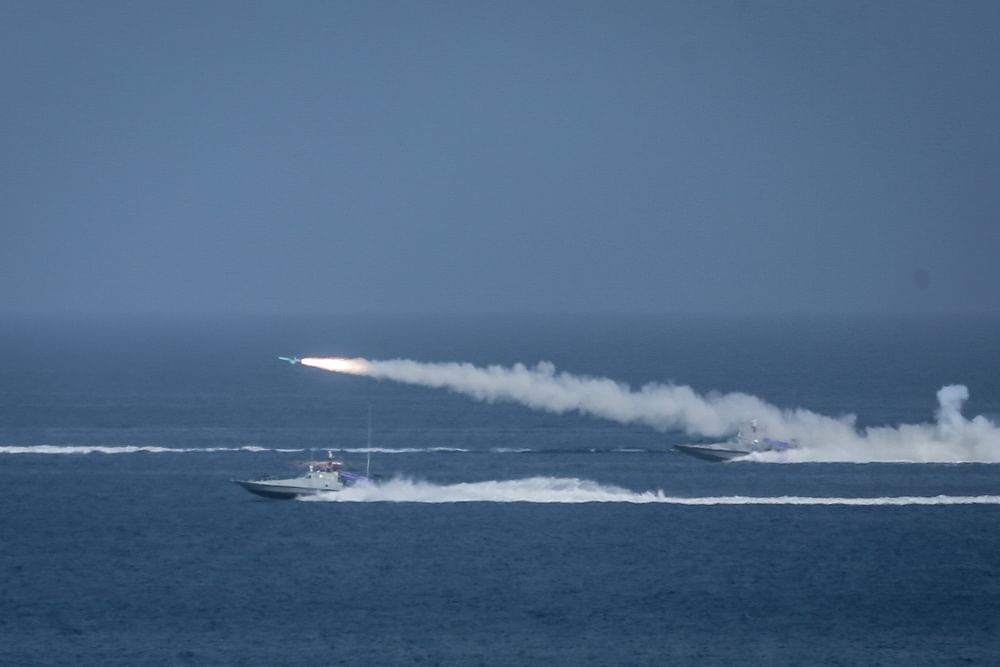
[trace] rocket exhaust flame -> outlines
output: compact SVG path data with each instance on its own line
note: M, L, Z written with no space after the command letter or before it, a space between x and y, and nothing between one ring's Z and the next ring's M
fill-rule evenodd
M662 431L682 431L693 436L724 438L738 431L751 418L756 418L769 436L783 440L797 440L801 447L781 452L756 453L749 458L762 461L923 462L1000 462L1000 426L981 416L966 420L960 410L970 394L963 385L948 385L939 390L936 422L857 430L853 414L834 418L803 409L782 409L748 393L700 394L689 386L651 383L636 389L610 379L582 376L557 371L552 364L477 367L467 363L424 363L408 360L375 361L358 358L304 358L301 364L321 369L434 388L443 388L484 401L506 401L557 414L576 412L623 423L640 423Z
M358 375L364 375L369 374L369 363L363 359L335 358L303 358L300 362L303 366L308 366L334 372Z

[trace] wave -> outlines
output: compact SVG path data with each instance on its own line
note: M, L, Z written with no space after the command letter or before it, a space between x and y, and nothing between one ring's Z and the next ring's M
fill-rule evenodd
M316 448L335 452L361 454L369 452L376 454L448 453L469 454L623 454L646 453L663 453L664 450L658 450L638 448L538 448L516 447L495 447L484 449L438 446L437 447L413 448L364 447L348 448L338 447Z
M443 503L478 502L503 503L560 503L564 504L597 503L662 504L700 506L731 505L801 505L856 506L955 505L1000 505L1000 495L965 496L828 497L786 496L761 497L741 496L678 497L666 495L662 490L638 492L611 485L603 485L593 481L575 478L534 477L517 480L500 480L442 485L429 482L398 478L379 484L359 484L337 492L299 498L306 502L352 502Z
M279 452L288 453L309 451L302 448L287 449L281 448L270 448L255 446L228 447L188 448L176 448L140 445L134 446L72 446L50 445L33 445L31 446L0 446L0 454L41 454L66 455L95 454L171 453L252 452Z
M0 454L73 455L96 454L128 454L143 453L166 454L237 452L313 453L317 456L324 456L327 451L344 454L403 455L427 454L518 455L565 455L598 454L602 455L673 454L670 450L634 448L532 448L498 447L482 449L451 447L375 447L371 448L305 447L292 448L266 447L249 445L236 447L169 447L150 445L111 446L95 445L52 445L0 446ZM847 457L825 456L815 456L813 451L791 451L754 453L728 463L728 465L751 463L782 464L795 463L858 464L916 464L929 462L924 460L911 460L888 457L868 460L853 460ZM951 464L978 464L983 462L974 460L966 461L942 461Z
M807 463L830 464L852 464L856 465L879 464L917 465L921 464L960 465L972 464L979 465L995 465L1000 463L1000 458L975 458L936 456L918 457L904 457L894 452L875 452L868 456L858 457L851 452L832 449L810 448L804 447L800 449L769 452L756 452L725 463L730 464L758 463L775 464L790 464Z
M364 454L368 453L390 455L425 454L617 454L647 453L657 451L636 448L580 449L542 449L507 447L498 447L487 449L477 449L439 446L435 447L346 447L277 448L254 446L189 448L180 448L146 445L119 446L81 445L31 445L29 446L0 446L0 454L88 454L92 453L115 454L142 453L195 453L218 452L332 452L348 454Z
M468 453L474 451L469 449L452 447L407 448L394 448L376 447L368 448L364 447L354 448L344 448L331 447L327 448L319 448L318 450L346 453L350 453L395 454L432 453Z
M382 447L364 448L313 447L309 448L274 448L255 446L188 448L180 448L146 445L119 446L81 445L31 445L29 446L0 446L0 454L52 454L56 455L101 453L106 454L155 453L199 453L222 452L276 452L283 453L306 452L333 452L357 454L390 454L453 453L468 453L476 450L449 447L411 448L386 448Z

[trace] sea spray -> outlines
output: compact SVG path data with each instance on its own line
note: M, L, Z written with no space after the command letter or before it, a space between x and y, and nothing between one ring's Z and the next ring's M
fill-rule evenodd
M579 478L533 477L524 479L500 480L450 484L440 484L403 478L396 478L380 484L359 484L335 492L299 498L308 502L379 502L432 504L451 503L521 503L570 504L593 503L661 504L703 506L726 505L828 505L861 506L948 505L1000 505L1000 495L964 496L889 496L885 497L733 496L683 497L666 495L662 490L639 492Z
M105 446L99 445L10 445L0 447L0 454L36 454L59 455L106 454L140 454L144 453L159 454L234 452L250 452L255 453L272 452L287 453L308 451L303 448L269 448L250 445L238 447L175 448L147 445Z

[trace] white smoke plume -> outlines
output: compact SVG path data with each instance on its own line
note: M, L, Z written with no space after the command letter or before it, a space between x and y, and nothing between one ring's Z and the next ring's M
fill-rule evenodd
M960 384L943 387L938 394L937 422L857 430L854 415L833 418L802 409L782 409L747 393L698 393L689 386L652 383L636 389L610 379L580 376L557 371L552 364L477 367L467 363L425 363L408 360L379 361L337 358L304 358L301 364L326 370L454 391L484 401L507 401L558 414L574 412L626 423L644 424L662 431L681 431L691 436L724 438L745 427L750 419L757 419L771 438L796 441L801 447L785 452L772 452L752 455L758 460L794 462L821 461L1000 462L1000 428L982 415L968 421L960 411L968 396L968 390Z

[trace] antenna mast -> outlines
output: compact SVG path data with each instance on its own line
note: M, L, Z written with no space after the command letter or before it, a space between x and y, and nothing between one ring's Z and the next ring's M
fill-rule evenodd
M366 472L365 477L370 477L371 442L371 405L369 402L368 407L368 416L367 439L367 447Z

